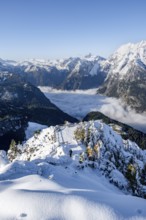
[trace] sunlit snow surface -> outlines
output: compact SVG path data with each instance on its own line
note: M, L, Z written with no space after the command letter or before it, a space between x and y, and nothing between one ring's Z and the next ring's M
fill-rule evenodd
M26 176L18 179L0 182L0 219L3 220L74 220L125 220L123 219L132 220L142 220L146 219L146 201L140 198L124 195L119 192L113 187L105 181L105 179L94 175L90 172L86 171L86 173L71 174L63 168L58 167L58 168L51 171L54 172L54 179L47 179L37 175ZM124 216L120 216L122 212Z
M74 132L78 125L76 124L67 124L63 126L50 127L44 130L38 135L36 135L30 139L24 144L25 150L13 163L7 164L4 152L0 153L3 160L0 160L3 165L0 168L0 220L85 220L142 220L146 219L146 200L144 199L125 194L113 185L98 171L87 167L84 169L78 169L77 164L79 164L78 159L80 151L83 151L84 146L78 143L74 137ZM103 129L107 139L112 138L111 140L117 143L122 143L121 137L113 131L111 133L111 128L105 125L101 126L100 122L90 123L90 126L94 129L93 124L98 128ZM69 150L71 146L73 152L73 156L69 157ZM54 133L54 139L51 138ZM29 149L35 149L33 151Z
M65 91L52 89L48 87L38 87L42 90L41 91L45 93L46 97L50 99L50 101L56 105L65 112L79 119L81 119L86 116L86 114L92 111L99 111L108 116L114 119L130 125L137 129L138 129L146 133L146 114L137 114L133 109L132 111L130 107L124 107L124 104L119 100L115 98L110 98L105 96L99 95L96 94L96 89L87 90L83 91L82 90L70 91Z

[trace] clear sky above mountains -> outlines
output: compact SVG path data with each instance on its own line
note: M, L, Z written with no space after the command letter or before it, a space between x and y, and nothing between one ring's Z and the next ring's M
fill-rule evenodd
M146 40L146 30L145 26L146 22L146 0L0 0L0 57L4 59L14 59L41 58L45 59L60 58L71 56L79 56L84 55L90 52L99 55L106 57L122 44L130 42L135 42L143 40Z

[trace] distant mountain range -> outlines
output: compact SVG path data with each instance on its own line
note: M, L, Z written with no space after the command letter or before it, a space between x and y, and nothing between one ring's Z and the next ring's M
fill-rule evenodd
M134 45L130 43L122 46L107 59L105 59L99 56L94 56L90 54L84 57L80 58L79 57L50 61L52 60L31 60L27 61L19 62L8 60L0 60L0 73L9 72L21 75L25 80L31 83L36 86L50 86L59 89L65 89L69 90L97 88L99 93L114 97L119 97L127 104L133 108L140 112L146 111L146 104L145 100L146 94L146 41L142 41Z
M146 216L145 206L146 192L146 135L124 124L111 119L99 112L91 112L86 115L81 122L70 116L62 111L47 99L37 86L52 86L56 88L69 89L82 89L97 88L97 91L106 95L120 98L126 103L138 111L146 111L146 42L141 42L137 44L128 44L122 47L118 50L107 60L103 58L89 55L83 58L71 58L63 60L51 61L43 61L35 60L23 62L18 62L7 60L0 60L0 186L1 192L0 203L4 204L0 212L0 219L20 219L24 218L35 219L38 214L38 219L58 219L60 218L69 219L141 219ZM25 140L25 132L29 122L35 122L41 124L51 126L42 130L36 130L33 136L29 139ZM82 104L79 109L83 111L84 105ZM132 204L132 209L128 207L127 204ZM67 205L71 203L71 208ZM22 207L20 202L23 200ZM73 214L77 211L77 215ZM8 207L11 207L9 212Z
M47 60L49 61L41 60L33 60L21 62L17 62L8 60L4 61L5 60L0 60L0 71L6 71L21 74L25 79L31 83L36 86L50 86L56 88L71 90L76 89L83 89L96 88L100 86L104 81L107 75L107 71L104 64L105 63L105 59L101 57L97 56L93 56L90 54L82 58L77 57L73 58L71 57L67 59L57 60L53 61Z

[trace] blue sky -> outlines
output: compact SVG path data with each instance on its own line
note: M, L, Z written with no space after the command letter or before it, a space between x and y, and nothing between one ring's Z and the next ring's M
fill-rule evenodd
M130 42L137 42L142 40L146 40L146 0L0 0L0 57L4 59L15 59L17 60L33 58L41 58L45 59L60 58L71 56L81 56L91 52L91 53L107 57L122 44Z

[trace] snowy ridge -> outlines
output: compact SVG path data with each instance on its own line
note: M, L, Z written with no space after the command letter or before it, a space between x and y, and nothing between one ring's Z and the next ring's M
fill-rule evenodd
M30 59L30 60L14 62L10 61L3 61L2 59L2 64L4 64L8 66L10 65L16 67L20 67L24 68L24 71L27 72L31 72L38 71L40 67L41 68L47 71L49 71L54 67L58 70L67 70L73 72L79 71L80 68L84 66L87 68L86 66L89 65L89 69L92 69L92 67L94 64L95 63L102 67L104 64L105 59L99 56L94 56L91 54L90 54L83 57L72 57L64 59L51 60L35 59ZM95 73L95 69L94 72L95 75L97 72ZM90 66L91 64L91 68Z
M49 127L35 133L34 137L31 138L22 145L13 146L8 153L8 158L13 161L9 164L3 151L0 156L0 162L4 165L0 167L0 187L1 191L0 202L3 206L3 209L0 209L0 219L18 219L37 220L41 219L76 220L80 219L85 220L91 219L96 220L139 220L146 219L146 209L145 211L146 200L123 193L133 194L144 193L145 183L138 185L133 185L135 188L130 187L130 179L124 176L127 166L133 165L132 169L129 173L135 172L134 167L136 163L136 179L141 181L138 173L143 167L146 162L146 153L139 148L136 144L129 141L125 141L115 132L108 126L99 121L91 122L82 122L78 124L73 124L67 123L62 126ZM126 204L131 204L130 208ZM7 209L8 205L12 209ZM122 189L121 192L118 188Z
M46 160L49 162L60 165L71 166L79 168L85 168L89 166L99 171L104 175L109 178L109 180L121 189L128 191L133 194L141 196L145 196L146 190L145 181L142 176L142 173L145 172L146 164L146 151L141 150L136 144L128 140L123 140L120 135L115 132L108 126L98 121L92 121L88 122L82 122L78 124L69 124L62 126L58 126L52 127L42 130L42 132L39 131L22 146L18 146L18 154L14 157L18 160L23 161ZM13 154L14 154L11 150L8 154L9 158L13 160Z
M99 73L98 72L98 71L102 71L106 73L108 72L111 73L115 74L116 73L120 73L122 79L131 67L132 65L136 65L144 70L146 69L146 41L140 41L142 42L134 43L130 43L123 45L112 54L107 60L99 56L96 56L89 53L89 54L83 57L73 57L62 59L51 60L37 59L33 59L21 61L4 60L0 59L0 64L8 71L12 69L14 66L14 69L20 68L22 70L26 73L38 71L43 70L41 71L46 71L49 73L51 72L52 68L56 68L59 71L68 71L73 74L79 72L80 68L84 72L86 68L86 74L89 75L93 76Z

